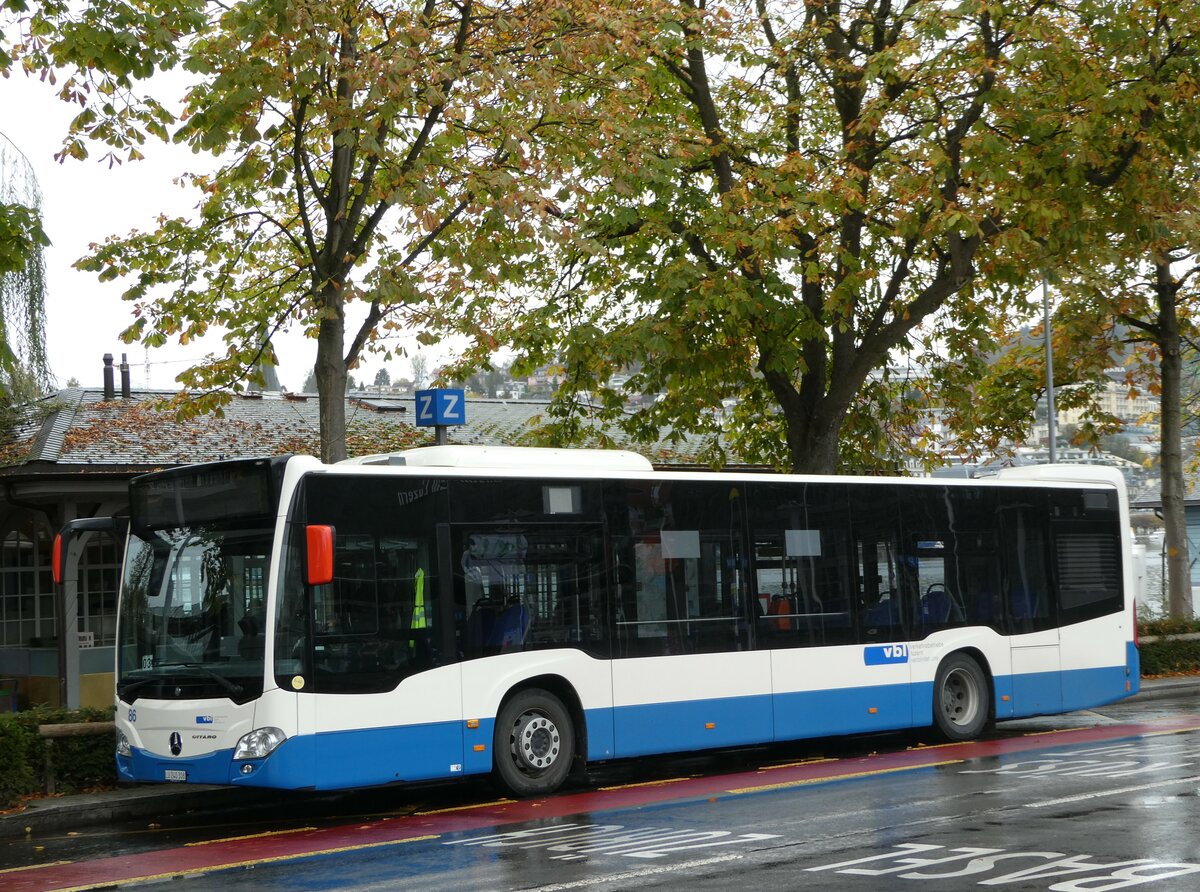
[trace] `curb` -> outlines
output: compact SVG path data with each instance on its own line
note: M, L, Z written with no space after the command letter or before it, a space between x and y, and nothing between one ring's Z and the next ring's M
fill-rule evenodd
M212 808L236 808L244 802L261 802L265 793L269 794L276 791L216 786L178 788L161 785L121 787L114 791L30 800L24 810L0 816L0 839L111 822Z
M1183 695L1200 693L1200 677L1185 677L1177 679L1155 679L1148 686L1145 682L1139 693L1128 699L1134 701L1146 701L1169 698Z

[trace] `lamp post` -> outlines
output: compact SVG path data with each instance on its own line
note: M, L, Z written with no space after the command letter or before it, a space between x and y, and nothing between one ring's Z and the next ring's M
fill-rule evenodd
M1051 321L1048 292L1048 283L1046 275L1042 274L1042 290L1044 321L1044 330L1046 365L1047 423L1050 464L1056 462L1056 415L1053 366L1053 355L1051 333Z

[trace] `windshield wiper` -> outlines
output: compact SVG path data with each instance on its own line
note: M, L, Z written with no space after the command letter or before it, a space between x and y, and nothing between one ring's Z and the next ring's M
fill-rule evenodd
M155 669L171 669L182 668L196 670L216 682L224 689L235 696L240 696L244 691L243 687L200 663L192 662L176 662L178 663L161 664ZM152 682L161 681L168 676L167 674L142 678L129 682L121 693L128 694Z
M148 685L153 682L161 682L164 678L156 675L149 677L145 677L118 684L118 693L122 698Z

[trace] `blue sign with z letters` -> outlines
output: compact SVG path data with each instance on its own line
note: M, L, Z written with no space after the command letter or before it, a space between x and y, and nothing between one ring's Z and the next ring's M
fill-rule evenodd
M416 412L415 425L420 426L437 426L462 425L466 423L465 412L465 392L461 389L431 389L416 391Z

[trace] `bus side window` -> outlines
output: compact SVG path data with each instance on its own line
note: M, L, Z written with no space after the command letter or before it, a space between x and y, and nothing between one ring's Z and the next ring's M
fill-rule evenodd
M1043 494L1031 495L1032 503L1013 502L1001 512L1002 528L1002 554L1001 565L1005 574L1004 585L1009 623L1014 634L1021 634L1050 628L1055 624L1047 559L1048 545Z
M747 487L748 493L755 595L750 615L755 629L755 648L785 648L845 644L854 640L854 601L846 490L840 486L785 486L755 483Z

